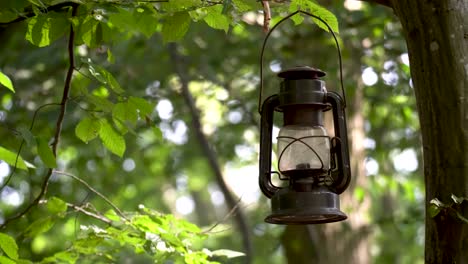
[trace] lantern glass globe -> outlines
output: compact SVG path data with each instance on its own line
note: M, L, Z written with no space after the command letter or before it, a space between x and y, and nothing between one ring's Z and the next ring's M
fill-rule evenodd
M288 176L289 172L297 172L297 170L321 170L327 173L330 168L330 141L327 132L323 126L312 126L288 125L281 128L278 135L278 155L279 159L278 164L279 171L285 176Z

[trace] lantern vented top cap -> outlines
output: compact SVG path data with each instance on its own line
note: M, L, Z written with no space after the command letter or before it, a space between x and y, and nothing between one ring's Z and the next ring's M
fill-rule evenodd
M281 78L292 80L307 79L317 79L326 75L327 74L323 71L319 69L314 68L307 66L296 66L296 67L285 70L280 72L278 75Z

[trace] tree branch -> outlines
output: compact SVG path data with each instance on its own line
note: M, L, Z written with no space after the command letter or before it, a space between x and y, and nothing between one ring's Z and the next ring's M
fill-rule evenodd
M238 199L236 206L232 207L231 209L224 217L221 221L217 222L212 226L206 230L201 233L207 234L209 233L220 224L227 220L230 216L232 216L240 205L241 201L241 199Z
M68 207L73 208L74 210L82 213L89 216L101 221L107 224L112 225L112 220L109 219L104 216L96 214L86 210L82 207L74 204L68 203L66 203Z
M11 179L14 175L16 171L23 146L24 146L25 140L23 136L23 140L22 140L18 149L13 168L6 180L1 186L0 188L0 192L8 185ZM55 103L50 103L42 105L35 110L30 126L29 131L32 131L38 114L43 108L50 106L57 106L61 104Z
M63 124L71 83L72 76L74 69L74 43L75 33L72 25L70 25L70 29L68 45L69 65L66 76L62 98L60 105L61 106L59 116L56 123L56 129L52 146L52 150L55 157L56 156L59 139L61 134L62 122ZM14 216L7 219L5 221L1 226L0 224L0 229L4 228L11 222L15 220L20 218L29 212L32 208L36 206L45 195L47 192L50 177L52 176L53 170L51 167L47 172L42 184L40 193L38 195L29 205L20 212ZM78 5L72 5L72 17L76 15L77 11Z
M84 185L91 191L97 195L101 198L114 209L119 216L128 221L130 221L129 220L118 207L109 200L106 196L102 194L91 186L85 181L78 177L70 173L69 173L62 171L55 171L57 170L53 171L58 174L64 175L70 177Z
M232 210L237 207L237 203L224 180L222 174L221 169L215 154L202 130L200 120L199 111L196 107L194 99L188 88L189 78L187 75L187 70L183 59L177 50L177 45L174 43L169 43L169 51L171 59L173 63L174 70L180 79L182 88L182 95L190 111L192 124L196 137L214 173L216 181L225 197L229 209ZM253 252L253 248L246 219L242 211L238 207L235 219L243 239L243 244L247 258L245 263L251 263L251 259Z

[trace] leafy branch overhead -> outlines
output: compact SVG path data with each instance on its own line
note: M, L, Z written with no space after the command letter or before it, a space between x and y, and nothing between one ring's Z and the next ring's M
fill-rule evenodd
M249 0L212 1L196 0L139 1L84 1L21 0L4 3L0 7L0 27L26 20L27 28L26 39L35 45L42 47L47 46L66 34L69 24L73 25L77 33L76 44L83 43L91 47L95 47L121 39L129 38L129 34L142 34L148 37L158 32L162 34L164 41L168 42L180 40L188 31L191 22L203 21L210 27L227 32L230 28L242 23L244 13L253 12L260 16L263 8L259 1ZM274 17L285 11L292 12L299 10L310 12L326 21L334 31L338 33L338 25L336 17L330 12L311 0L293 0L289 3L287 2L270 5ZM69 11L70 6L79 6L79 11L76 17L71 18ZM321 21L315 21L319 27L327 30ZM297 17L293 19L297 23L302 22L303 18Z
M75 30L74 46L83 44L92 48L128 38L135 34L142 34L147 37L157 33L161 34L164 42L171 42L181 40L188 31L191 23L202 21L212 28L227 31L241 22L243 14L249 12L257 12L263 8L259 2L248 0L216 1L191 0L147 1L63 1L20 0L2 4L0 11L0 27L26 20L27 26L25 38L31 43L39 47L46 47L66 35L70 26ZM85 85L74 77L72 83L80 91L84 101L98 109L110 114L107 118L112 117L113 124L106 121L106 115L95 116L84 119L79 123L76 129L77 136L86 143L98 135L106 148L118 156L122 156L125 150L125 142L123 135L132 129L138 119L143 118L150 113L151 104L140 98L132 98L133 104L123 101L112 102L107 94L110 90L118 96L125 92L115 77L103 67L95 64L90 59L82 61L82 65L87 65L87 73L103 86L89 94ZM334 31L338 33L338 25L336 17L329 11L310 0L292 0L290 4L277 4L272 8L273 12L304 10L313 13L327 22ZM14 92L13 86L10 79L4 73L0 72L0 83L7 88ZM40 144L41 157L49 156L45 151L44 144ZM303 22L303 17L294 15L293 19L296 24ZM78 11L72 18L69 8L76 7ZM56 162L50 158L45 158L49 167ZM317 25L322 28L327 29L322 22L316 20ZM112 60L110 49L108 48L109 59ZM85 131L89 126L94 126L91 130ZM100 89L106 93L96 92Z

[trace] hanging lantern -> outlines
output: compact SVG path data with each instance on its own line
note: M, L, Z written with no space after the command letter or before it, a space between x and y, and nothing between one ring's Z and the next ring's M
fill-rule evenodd
M302 66L282 71L277 75L282 79L279 92L267 98L261 105L260 114L261 114L260 167L259 185L264 195L271 199L272 213L266 217L265 222L276 224L314 224L335 222L344 220L348 217L340 210L339 195L346 189L350 181L350 168L345 111L345 100L338 94L334 92L327 92L324 81L320 79L326 75L323 71L306 66ZM275 112L283 114L283 125L280 129L277 139L278 172L271 171L273 117ZM333 117L334 137L330 138L323 124L323 113L332 109ZM288 182L287 187L278 187L273 184L271 176L275 173L279 175L279 179ZM262 67L263 63L263 50L262 48L261 82L263 87ZM302 11L297 11L282 20L286 19L299 12L306 13ZM340 58L340 74L341 72L341 56ZM261 88L259 100L261 99ZM264 46L269 35L268 33Z

